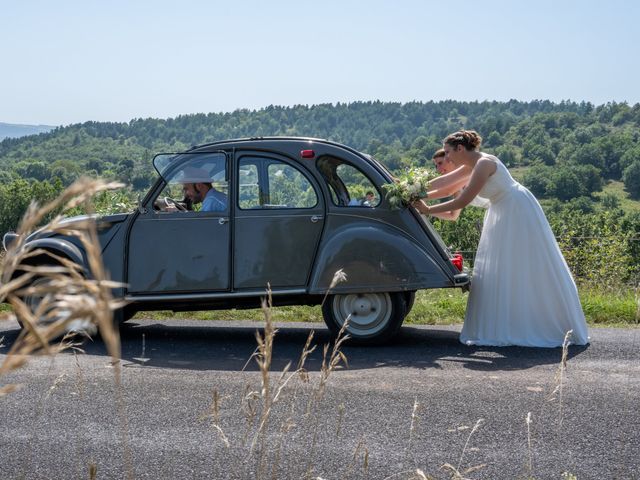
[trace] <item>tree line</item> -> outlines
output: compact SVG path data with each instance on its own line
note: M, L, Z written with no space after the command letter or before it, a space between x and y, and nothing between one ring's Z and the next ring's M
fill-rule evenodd
M633 212L622 212L616 199L604 196L604 201L596 201L596 197L608 180L621 181L631 198L640 199L640 104L614 103L596 105L586 102L515 101L501 102L462 102L450 101L397 103L377 101L313 105L271 106L257 110L237 110L233 112L183 115L167 119L134 119L129 122L88 122L55 128L51 132L0 141L0 230L14 229L21 213L32 198L44 201L84 174L123 181L131 198L147 188L156 177L150 161L155 153L182 151L194 145L232 138L280 135L317 137L336 141L373 155L396 174L409 167L430 165L432 155L447 134L463 128L476 130L484 137L483 150L497 155L510 168L524 167L520 179L542 201L549 216L571 220L575 213L594 216L593 224L602 224L601 216L609 215L601 232L615 232L640 238L639 221ZM478 224L478 214L471 211L456 225L441 225L444 237L450 236L451 243L473 245L473 229L464 230L466 221ZM588 223L567 227L567 221L552 221L555 229L586 231ZM634 265L640 264L638 252L632 253ZM106 196L104 209L110 209Z

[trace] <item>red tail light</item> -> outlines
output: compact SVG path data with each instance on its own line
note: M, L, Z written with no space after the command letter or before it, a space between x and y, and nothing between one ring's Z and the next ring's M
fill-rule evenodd
M455 253L450 260L453 265L461 272L463 271L463 256L459 253Z
M315 154L314 150L302 150L300 153L301 158L314 158Z

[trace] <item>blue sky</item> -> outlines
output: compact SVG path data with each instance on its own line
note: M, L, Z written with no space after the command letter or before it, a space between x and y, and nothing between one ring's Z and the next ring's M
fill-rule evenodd
M166 118L189 113L227 112L241 108L258 109L266 106L347 102L363 100L406 101L540 99L585 101L600 104L610 101L640 103L640 2L615 0L470 1L365 0L178 1L0 0L0 122L59 125L88 121L122 121L149 117Z

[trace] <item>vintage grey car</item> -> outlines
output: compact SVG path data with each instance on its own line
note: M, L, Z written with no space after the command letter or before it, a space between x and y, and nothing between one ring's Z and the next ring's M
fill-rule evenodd
M387 168L371 157L346 146L321 139L276 137L221 141L191 148L186 152L156 155L152 162L160 177L132 213L103 216L97 220L104 264L112 279L126 285L113 291L115 296L127 300L128 306L116 314L118 321L125 321L136 312L161 309L177 311L258 307L269 284L274 305L321 305L327 327L336 335L348 317L348 335L360 343L379 343L390 339L399 329L419 289L464 287L470 282L457 257L449 251L437 233L413 208L391 209L381 186L393 180ZM28 239L27 246L43 248L86 267L86 256L76 238L49 234L41 230ZM208 192L202 203L192 203L193 197L183 198L189 188ZM347 278L332 286L337 271L343 272ZM10 233L4 236L5 249L12 240Z

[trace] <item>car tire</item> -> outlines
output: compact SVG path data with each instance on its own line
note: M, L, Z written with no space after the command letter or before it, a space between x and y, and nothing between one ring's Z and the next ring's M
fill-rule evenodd
M52 338L52 340L56 340L64 335L65 333L74 332L78 333L83 332L89 335L95 333L95 326L90 325L86 319L76 319L67 324L67 331L61 331L58 336ZM33 293L22 296L21 299L32 313L35 313L39 307L44 297L41 293ZM46 326L56 322L68 319L70 312L60 308L57 315L52 318L45 319L41 318L37 319L38 326ZM32 287L47 286L52 280L45 276L38 276L33 279L28 286ZM15 317L23 330L25 327L18 317Z
M406 291L405 294L406 311L405 316L409 315L410 312L414 304L416 295L416 291Z
M43 298L41 295L35 294L30 294L28 295L20 296L20 300L25 304L32 313L37 310ZM37 287L41 285L46 285L50 280L45 277L36 277L31 280L31 282L24 287ZM19 316L16 316L16 320L17 320L21 328L24 329L24 325L21 321Z
M378 344L387 342L398 332L406 315L406 305L404 292L390 293L377 293L339 294L329 296L322 307L324 320L333 335L337 336L345 321L350 315L349 323L346 329L352 343L363 344Z

